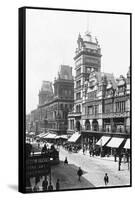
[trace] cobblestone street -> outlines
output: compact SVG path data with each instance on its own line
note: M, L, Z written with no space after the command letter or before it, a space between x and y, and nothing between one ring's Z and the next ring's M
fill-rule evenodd
M97 156L91 157L87 154L83 155L81 151L77 153L74 153L66 151L63 147L59 147L59 152L60 164L52 166L51 173L52 184L55 191L57 179L60 179L60 188L61 190L70 189L87 188L102 187L107 187L104 183L104 177L105 173L107 173L109 177L109 182L108 186L119 186L130 185L130 170L128 170L128 164L123 162L121 164L121 169L122 170L118 171L118 162L114 162L114 157L101 157ZM83 170L83 174L81 178L81 181L78 181L78 179L77 172L79 166ZM33 144L35 151L38 151L38 146L35 142ZM43 178L42 178L39 183L39 187L41 191L42 189L42 184ZM67 157L68 163L68 165L64 165L64 161L66 156ZM32 184L34 187L34 180Z
M60 148L60 160L62 161L67 157L69 164L71 164L77 172L78 167L81 167L84 172L83 177L84 178L92 185L95 187L100 187L104 186L104 180L103 180L105 172L106 173L108 173L109 178L109 182L108 186L116 186L129 185L130 183L130 172L128 169L127 163L122 163L121 166L121 171L118 171L118 162L113 162L115 161L108 158L92 157L91 157L87 155L83 155L78 153L69 153L62 148ZM63 165L63 170L60 166L60 170L58 169L57 168L57 173L59 170L62 174L63 172L61 171L65 171L66 174L67 172L69 177L70 175L70 173L68 173L69 169L70 168L66 168L66 172L64 167ZM71 174L72 178L71 178L72 180L74 175L76 178L76 172L75 174ZM55 175L55 179L57 177L58 179L57 175Z

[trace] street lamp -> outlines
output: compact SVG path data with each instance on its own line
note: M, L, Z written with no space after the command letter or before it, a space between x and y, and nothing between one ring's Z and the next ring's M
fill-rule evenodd
M100 149L101 153L101 158L102 156L102 139L101 137L100 145L101 151Z

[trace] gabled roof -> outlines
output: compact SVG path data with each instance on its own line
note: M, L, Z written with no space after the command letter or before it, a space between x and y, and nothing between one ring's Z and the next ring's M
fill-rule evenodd
M117 85L113 74L109 73L99 72L95 72L95 74L97 78L98 82L101 82L103 78L104 77L105 77L108 84L109 87L109 84L112 84L113 88L116 89Z

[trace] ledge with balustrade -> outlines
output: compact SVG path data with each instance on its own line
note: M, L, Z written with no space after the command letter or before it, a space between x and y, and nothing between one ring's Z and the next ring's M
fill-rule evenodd
M115 113L117 112L103 113L89 114L84 115L83 113L82 118L83 119L95 119L110 118L117 118L126 117L130 117L130 112L128 111L124 111L126 112L119 112Z
M81 116L82 113L80 112L69 112L68 115L68 117L72 117Z

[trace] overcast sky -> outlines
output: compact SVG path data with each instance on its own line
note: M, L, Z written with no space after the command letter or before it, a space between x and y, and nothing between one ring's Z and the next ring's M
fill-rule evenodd
M128 70L130 63L130 20L128 15L92 13L73 12L41 10L27 9L26 16L26 113L28 113L32 110L36 108L38 104L38 93L41 86L43 80L53 81L55 76L57 76L57 73L61 64L69 65L73 67L73 74L74 72L74 67L75 67L73 58L75 55L75 50L77 46L77 40L79 32L83 36L87 29L91 32L92 36L96 36L98 40L101 47L102 58L101 61L101 71L112 73L117 77L121 74L125 76Z

